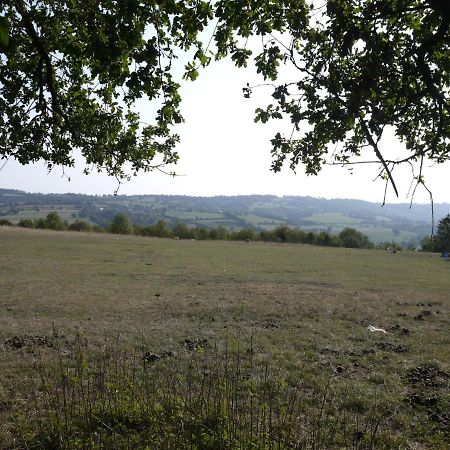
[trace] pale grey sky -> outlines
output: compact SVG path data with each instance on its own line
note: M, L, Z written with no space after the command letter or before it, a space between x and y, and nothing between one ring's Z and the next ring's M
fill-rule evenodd
M173 178L156 172L141 175L122 185L119 192L123 194L173 194L206 196L217 195L264 194L310 196L329 198L356 198L382 203L385 184L381 180L373 181L377 174L378 165L355 166L352 174L345 168L327 167L316 177L306 177L299 165L297 176L287 168L278 174L270 173L270 139L279 128L273 123L263 125L253 123L255 107L264 105L270 95L268 87L256 90L251 100L243 99L242 88L247 82L251 84L259 82L253 71L234 68L230 62L221 61L204 70L197 81L186 83L182 93L182 110L186 121L178 130L182 140L178 148L181 158L174 170L181 176ZM68 192L92 194L112 194L117 186L116 181L101 174L93 173L88 176L82 174L83 164L79 159L77 169L65 169L70 181L57 168L48 175L44 165L22 166L12 161L8 162L0 173L0 187L18 189L34 192ZM450 166L447 164L426 169L426 179L436 202L450 202L450 190L447 185ZM408 201L407 194L411 179L410 170L406 169L395 174L401 197L396 199L392 189L388 189L387 202ZM391 136L384 141L383 150L391 152L399 152L399 146ZM419 187L415 197L415 202L429 202L428 192ZM152 113L146 104L141 104L140 108L144 115ZM286 133L290 131L289 127L285 127Z

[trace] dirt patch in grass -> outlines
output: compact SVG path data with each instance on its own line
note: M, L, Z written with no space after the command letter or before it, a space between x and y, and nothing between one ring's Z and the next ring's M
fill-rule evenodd
M447 372L433 365L426 364L426 365L419 366L409 370L406 374L406 379L409 384L414 386L433 387L440 387L445 386L449 387L450 376Z
M393 352L398 353L406 353L408 350L408 348L401 344L394 343L390 342L386 342L385 341L377 343L377 346L380 350Z
M38 335L15 335L5 340L4 343L5 347L12 349L17 350L25 348L25 349L30 350L41 347L53 348L55 345L55 340L60 336Z

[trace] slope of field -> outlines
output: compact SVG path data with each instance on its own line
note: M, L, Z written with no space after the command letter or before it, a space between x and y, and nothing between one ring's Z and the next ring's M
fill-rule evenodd
M46 344L48 337L61 336L60 345L69 353L71 336L78 332L95 348L119 336L122 348L132 353L147 350L157 353L171 351L173 355L189 353L185 342L206 342L211 346L230 339L237 340L245 347L251 340L255 363L273 367L295 380L328 378L332 389L350 385L356 404L348 407L364 411L374 402L389 406L384 425L403 442L406 448L443 448L447 438L450 360L450 264L436 255L403 252L394 254L380 251L327 248L299 245L175 240L15 229L4 227L0 230L0 397L6 418L26 395L18 374L25 378L32 377L30 369L37 358L50 357L54 349ZM435 371L443 378L431 383L413 380L407 375L424 368ZM369 324L384 329L386 333L368 331ZM424 400L433 397L431 410Z

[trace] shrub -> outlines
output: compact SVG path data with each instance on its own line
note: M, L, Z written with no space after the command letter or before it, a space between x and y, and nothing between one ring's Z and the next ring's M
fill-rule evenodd
M35 226L35 221L34 221L30 219L22 219L18 222L18 226L26 228L34 228Z
M114 234L121 234L125 235L133 233L133 225L130 218L124 213L118 213L113 219L109 226L109 231Z
M189 239L193 238L193 234L191 229L189 229L187 225L184 223L178 221L173 225L172 230L173 236L179 237L181 239Z
M39 218L34 220L34 227L39 229L43 229L47 228L47 224L45 219L43 218Z
M207 240L209 236L208 230L206 228L202 227L197 227L192 229L192 235L194 239L201 240Z
M69 230L74 231L85 232L89 232L93 229L92 225L88 222L81 220L76 220L76 221L69 225L68 228Z
M341 242L342 246L349 248L372 248L375 246L370 241L367 236L357 230L353 228L347 227L340 232L338 236Z
M227 230L223 227L222 226L208 230L208 238L212 240L228 240L229 238L229 234Z
M102 227L98 225L94 224L93 226L92 224L92 231L98 233L104 233L106 232L105 228Z
M58 230L58 231L67 229L67 225L62 219L56 212L51 212L46 216L45 223L43 228L51 229L54 230Z
M235 240L243 240L241 241L249 240L253 240L255 239L257 235L256 234L253 230L247 229L244 228L236 232L231 233L230 239Z
M274 233L277 239L278 240L282 242L288 242L291 235L290 228L286 225L282 225L274 229Z

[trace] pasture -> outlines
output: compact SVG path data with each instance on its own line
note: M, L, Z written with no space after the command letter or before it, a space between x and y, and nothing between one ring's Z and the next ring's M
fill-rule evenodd
M40 207L39 210L28 209L24 209L12 215L5 215L1 217L14 223L18 223L21 219L30 219L32 220L41 218L45 218L49 213L56 212L61 218L69 223L75 222L79 210L73 209L73 205L68 207L62 207L58 209L53 208L49 207Z
M199 211L185 211L169 210L165 212L167 217L173 218L186 221L191 220L196 220L194 221L203 220L220 220L224 218L222 213L209 212Z
M228 347L238 346L243 355L251 355L251 367L264 368L288 385L296 386L302 396L313 384L336 401L336 416L349 412L353 424L371 412L379 414L380 422L372 431L381 434L377 441L367 430L352 432L352 448L447 448L450 404L450 264L436 255L408 252L390 253L382 251L316 247L303 245L179 240L19 229L0 226L0 424L0 449L17 431L17 410L33 418L33 407L28 400L35 385L35 365L50 367L62 356L71 358L75 342L81 335L85 354L96 354L113 341L130 359L152 354L162 373L168 360L182 372L192 358L203 357L206 347L220 359ZM304 448L328 448L317 441ZM384 329L386 333L369 331L368 325ZM169 355L162 364L158 355Z
M355 227L362 222L362 219L355 218L345 214L339 213L323 213L321 214L313 214L304 218L306 220L322 225L326 225L338 227L342 227L351 226Z

